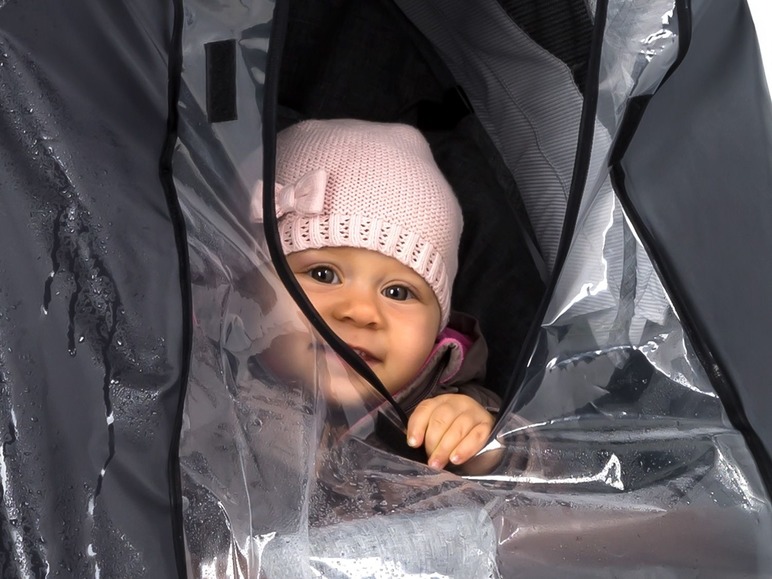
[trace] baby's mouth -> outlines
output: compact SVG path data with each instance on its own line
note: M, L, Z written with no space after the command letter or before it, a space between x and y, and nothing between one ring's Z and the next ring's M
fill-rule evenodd
M371 364L381 361L369 352L363 349L350 346L355 353L363 359L366 363Z
M381 362L380 359L369 351L365 349L347 344L352 351L365 361L369 365ZM310 344L311 348L321 352L334 351L330 346L322 343Z

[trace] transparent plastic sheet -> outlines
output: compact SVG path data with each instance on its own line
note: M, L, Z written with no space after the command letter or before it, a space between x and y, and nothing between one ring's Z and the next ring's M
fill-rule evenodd
M496 441L506 447L508 438L528 432L540 448L521 477L494 475L481 480L524 483L553 491L536 495L565 507L557 524L570 529L560 549L568 568L588 565L587 555L600 549L619 558L604 571L636 576L617 563L634 561L641 575L767 576L771 570L772 513L769 499L744 439L729 423L722 405L683 330L655 271L613 191L606 169L610 144L617 133L628 98L653 92L677 55L677 23L672 2L635 3L609 2L600 72L595 143L572 245L536 345L525 383L513 404L519 421L503 425ZM522 536L512 543L526 549ZM596 539L589 551L581 544Z
M254 96L261 94L272 4L253 7L187 4L180 139L175 158L175 179L188 226L195 320L192 364L181 444L186 550L192 577L498 577L760 575L772 573L772 511L752 458L741 436L732 428L669 303L658 277L616 200L604 166L628 97L653 89L672 63L677 37L671 21L672 3L610 2L593 155L573 243L513 410L502 419L497 437L479 457L457 472L437 471L405 456L388 407L316 338L278 280L266 254L261 230L248 221L250 195L261 155L259 113ZM230 125L205 122L200 58L206 41L238 37L240 120Z

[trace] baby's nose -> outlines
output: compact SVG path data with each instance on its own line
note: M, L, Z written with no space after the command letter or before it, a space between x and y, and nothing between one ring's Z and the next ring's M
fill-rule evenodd
M379 325L382 321L382 317L378 303L377 297L370 292L359 290L352 290L341 297L336 309L336 318L342 321L346 321L362 327L374 327Z

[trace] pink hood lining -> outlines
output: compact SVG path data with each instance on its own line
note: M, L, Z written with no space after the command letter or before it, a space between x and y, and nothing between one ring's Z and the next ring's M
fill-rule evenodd
M443 352L448 348L451 352L451 358L447 367L444 371L440 379L440 383L446 383L452 379L458 372L462 366L465 357L473 342L468 336L451 328L446 327L439 335L433 348L419 372L419 375L432 363L439 352Z

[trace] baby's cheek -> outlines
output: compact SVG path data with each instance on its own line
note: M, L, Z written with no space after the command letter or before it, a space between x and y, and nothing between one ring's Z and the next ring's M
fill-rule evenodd
M272 374L279 379L295 382L299 380L307 383L312 378L315 361L315 357L310 345L311 336L304 333L293 333L278 336L274 338L268 347L259 356L260 360Z
M420 359L420 365L424 365L423 364L431 353L437 341L438 335L437 324L434 320L430 320L423 329L418 340L417 350L421 352L418 356Z
M413 380L419 373L425 364L434 347L435 337L432 333L420 333L416 332L409 336L413 339L404 339L400 344L401 348L401 357L400 364L402 376L403 386L405 386Z

